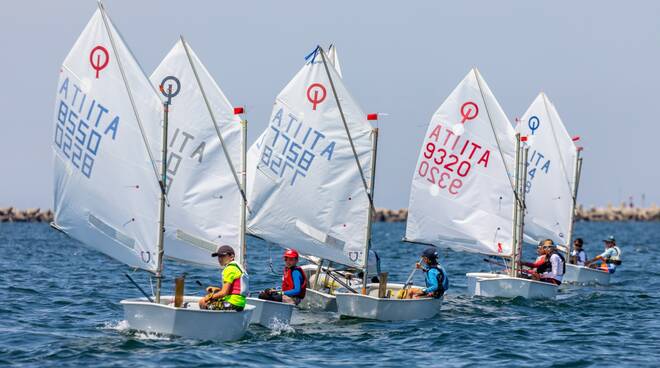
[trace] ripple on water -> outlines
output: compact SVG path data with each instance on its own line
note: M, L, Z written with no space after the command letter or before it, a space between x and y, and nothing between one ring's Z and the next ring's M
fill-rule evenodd
M442 262L448 271L452 286L445 298L441 315L429 320L390 323L337 318L333 313L295 312L290 325L283 324L272 330L254 326L240 341L223 343L186 339L134 331L125 322L119 300L140 295L125 279L123 266L40 224L0 224L0 295L4 301L0 306L0 365L51 366L214 366L240 363L245 366L337 366L372 365L381 367L409 365L518 367L525 366L585 367L590 366L656 366L660 358L660 270L656 266L660 261L660 227L656 224L615 224L577 223L576 235L586 239L589 255L598 253L603 233L614 232L624 248L625 263L612 277L612 286L563 287L555 301L489 299L466 297L465 271L489 270L479 256L443 251ZM381 255L383 268L393 281L405 280L422 247L400 243L404 224L379 224L374 229L374 245ZM252 290L278 285L280 278L266 271L270 252L262 241L249 239ZM166 263L166 288L171 292L171 277L188 271L188 293L195 293L194 280L215 284L219 277L218 271ZM147 275L137 272L132 276L149 290ZM416 274L415 284L423 283L420 274ZM278 256L276 269L283 267ZM401 249L411 249L408 255Z

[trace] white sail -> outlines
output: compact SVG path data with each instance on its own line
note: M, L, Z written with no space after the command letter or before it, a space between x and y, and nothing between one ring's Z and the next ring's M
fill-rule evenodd
M425 135L418 161L413 175L406 232L406 240L477 253L508 256L512 254L513 188L513 175L515 167L515 133L507 117L478 71L474 68L459 84L434 114Z
M165 79L163 87L166 95L180 90L171 99L169 110L169 127L167 192L168 206L166 210L165 242L164 247L166 257L202 265L217 266L217 260L209 256L220 244L233 246L238 260L242 258L239 242L241 194L224 153L211 116L201 91L200 83L204 91L233 164L240 164L240 118L233 114L233 108L208 71L188 44L189 60L183 40L179 40L149 78L158 89ZM199 85L191 64L191 60L199 78ZM160 131L154 130L153 134L159 137ZM171 85L172 92L167 92Z
M527 136L527 142L529 146L528 169L526 187L525 235L527 241L537 242L543 239L550 238L558 244L566 244L571 220L571 214L573 203L572 195L574 166L577 153L577 149L554 106L544 93L540 93L525 113L517 126L517 130L523 136Z
M332 44L329 46L328 53L328 60L335 69L339 75L339 76L343 78L343 76L339 59L336 45Z
M89 247L100 251L132 267L155 271L157 261L158 208L159 188L157 182L157 169L148 151L147 143L142 135L140 126L161 126L162 108L158 96L107 15L99 8L89 22L62 64L56 98L54 121L54 192L55 226Z
M250 233L282 246L295 248L303 253L351 266L363 267L369 201L326 73L321 54L316 53L277 96L268 127L251 149L248 161L248 201L251 212L248 224ZM333 79L346 120L366 181L370 178L371 127L364 113L347 90L335 69L329 65L328 69Z
M247 153L247 177L246 192L248 193L252 191L252 185L257 166L256 163L259 159L260 151L256 143L263 141L269 130L265 130L258 138L254 144L249 149ZM336 46L335 44L330 44L327 54L328 55L327 60L335 69L341 78L343 78L339 59Z

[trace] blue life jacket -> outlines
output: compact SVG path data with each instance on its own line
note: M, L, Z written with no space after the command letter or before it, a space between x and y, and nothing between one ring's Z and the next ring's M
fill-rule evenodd
M447 275L443 268L438 265L429 266L429 269L424 271L427 272L431 269L435 269L438 270L437 279L438 289L431 294L433 298L439 298L444 295L444 294L449 288L449 280Z

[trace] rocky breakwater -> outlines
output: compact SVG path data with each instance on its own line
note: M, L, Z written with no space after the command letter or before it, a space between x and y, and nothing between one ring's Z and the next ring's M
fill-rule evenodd
M34 208L23 210L19 210L12 207L8 207L4 208L0 208L0 222L44 222L48 223L53 221L53 213L51 210L43 211L39 208Z
M650 207L646 208L626 206L625 204L622 204L617 207L610 205L606 207L597 207L585 208L582 206L578 206L576 213L576 219L586 221L660 221L660 207L657 207L655 204Z
M576 210L576 221L660 221L660 207L653 205L647 208L631 207L623 204L617 207L610 205L606 207L594 207L586 208L580 205ZM408 213L407 209L402 209L396 210L377 208L373 220L384 222L402 222L406 221Z
M396 210L389 209L377 208L374 215L374 221L385 222L402 222L406 221L408 214L408 210L404 208Z
M623 204L617 207L610 205L603 207L594 207L586 208L580 204L576 210L576 221L660 221L660 207L653 205L647 208L631 207ZM38 208L19 210L13 207L0 208L0 222L49 222L53 221L53 213L50 209L43 211ZM381 208L377 208L374 217L374 221L385 222L403 222L407 220L408 212L405 208L396 210Z

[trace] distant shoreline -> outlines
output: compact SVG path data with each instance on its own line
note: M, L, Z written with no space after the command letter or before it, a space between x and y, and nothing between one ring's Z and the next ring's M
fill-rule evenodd
M576 211L576 221L592 221L596 222L611 221L660 221L660 207L657 207L655 204L647 208L631 207L623 204L617 207L610 205L606 207L596 207L586 208L581 205L579 205ZM408 210L404 208L398 210L382 209L376 209L375 220L381 222L403 222L407 220Z
M577 209L576 221L660 221L660 207L653 205L647 208L632 207L621 204L618 208L611 205L606 207L596 207L586 208L580 205ZM48 223L53 221L53 213L50 209L46 210L35 208L21 210L14 207L4 207L0 209L0 222L43 222ZM393 210L389 209L377 208L374 216L375 221L384 222L402 222L406 221L408 213L407 209Z

